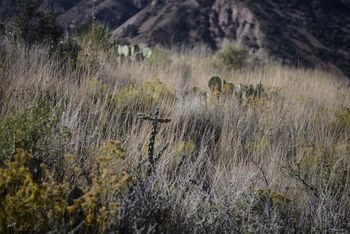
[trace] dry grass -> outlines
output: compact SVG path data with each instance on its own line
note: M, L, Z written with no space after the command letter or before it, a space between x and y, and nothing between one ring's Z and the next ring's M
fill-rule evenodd
M77 69L64 68L41 47L26 50L4 41L0 43L0 96L0 121L13 114L23 112L36 105L42 97L48 102L51 109L59 118L60 124L70 129L71 135L64 151L74 154L85 170L89 168L89 159L100 145L108 140L119 139L127 153L127 168L134 177L141 178L130 193L123 198L120 216L120 231L209 232L292 232L296 231L337 232L350 232L350 127L340 128L336 126L336 111L344 107L350 108L350 87L345 85L347 81L319 71L299 69L270 64L255 69L242 71L222 71L211 64L211 56L204 48L181 52L159 50L155 57L142 62L128 63L118 63L103 53L94 51L94 57L100 64L95 67L84 65ZM197 86L206 90L209 78L216 74L234 83L262 83L264 87L280 90L278 96L256 105L240 105L234 96L216 102L201 103L199 96L184 96L185 87ZM144 153L151 126L137 119L137 112L152 113L156 106L161 107L161 116L170 117L172 122L161 127L157 140L156 151L169 144L162 157L153 176L145 177L139 169L140 157ZM164 83L170 94L146 101L139 97L117 96L129 84L141 84L157 79ZM191 143L196 150L183 149L179 145L183 142ZM175 171L182 155L186 156L182 167Z

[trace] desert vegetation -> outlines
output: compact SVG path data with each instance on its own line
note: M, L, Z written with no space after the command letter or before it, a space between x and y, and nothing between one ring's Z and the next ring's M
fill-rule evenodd
M231 46L216 54L203 47L188 49L166 49L157 47L145 50L138 49L141 59L129 55L134 47L110 42L108 28L95 24L74 38L57 37L57 41L28 42L5 32L0 38L0 233L7 233L135 233L221 233L350 232L350 89L345 80L321 71L283 66L273 62L263 63L250 56L246 50Z

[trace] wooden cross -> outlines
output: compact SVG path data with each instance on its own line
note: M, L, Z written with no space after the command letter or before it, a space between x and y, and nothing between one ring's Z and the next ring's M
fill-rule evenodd
M157 107L153 115L147 115L144 113L138 113L138 117L146 121L151 121L152 123L152 129L149 141L148 148L148 159L150 163L151 169L151 171L154 167L155 162L154 155L154 149L156 136L158 132L157 131L158 124L167 123L171 122L171 119L163 118L159 118L160 107Z

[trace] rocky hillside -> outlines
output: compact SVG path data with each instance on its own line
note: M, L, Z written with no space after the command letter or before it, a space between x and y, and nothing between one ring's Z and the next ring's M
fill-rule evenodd
M235 43L249 48L262 59L274 58L293 65L318 66L350 77L350 1L346 0L284 0L278 1L266 0L116 0L95 0L95 14L97 19L108 23L113 31L113 37L141 42L151 45L160 44L166 46L176 46L185 44L189 46L204 44L215 50L219 49L230 43ZM64 12L59 19L60 23L67 28L76 28L91 21L93 9L91 0L55 0L64 7Z
M95 0L95 8L93 8L92 0L80 0L75 4L65 11L59 18L60 23L64 26L71 29L77 28L90 22L92 18L93 12L95 12L95 17L100 21L107 23L113 29L117 28L126 21L136 14L147 5L147 1L139 0ZM64 7L68 6L65 3Z

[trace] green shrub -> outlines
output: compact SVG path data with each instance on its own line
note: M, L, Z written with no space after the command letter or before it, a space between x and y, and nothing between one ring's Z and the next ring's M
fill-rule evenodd
M162 100L167 99L175 99L175 95L172 90L168 88L168 87L158 80L152 81L144 81L143 84L130 85L120 90L114 95L113 94L112 100L114 104L120 107L141 106L148 106L153 104L159 105Z
M102 49L100 50L106 51L110 49L112 45L114 44L110 42L111 34L111 33L109 29L105 24L100 23L96 23L89 25L79 31L78 40L82 47L86 50L93 50Z
M255 198L254 210L259 213L263 213L266 208L274 209L279 215L284 216L286 215L287 209L286 209L290 203L290 199L286 198L282 193L275 192L268 189L261 189L257 191Z
M14 152L16 148L21 148L40 158L45 161L50 160L59 160L59 155L63 155L63 149L69 137L69 133L68 129L60 125L58 117L49 109L48 105L43 102L36 107L31 109L24 113L14 115L0 122L0 162L1 164Z
M109 28L105 25L101 23L96 22L81 29L78 33L77 40L80 47L77 60L78 64L82 69L97 70L102 67L104 62L103 58L107 58L111 60L115 60L118 56L116 43L110 41L111 35Z
M67 182L60 182L54 179L56 175L42 165L38 164L35 171L31 165L36 162L35 158L28 154L23 150L17 149L11 162L6 162L4 167L0 169L0 233L45 233L49 232L60 233L67 233L73 230L79 233L105 233L108 228L113 224L115 229L116 222L119 206L119 201L112 198L125 194L131 182L131 178L124 170L125 151L121 147L120 143L115 141L111 141L102 146L97 156L92 163L93 170L91 174L91 184L79 187L76 183L72 188ZM72 160L67 160L68 164ZM68 165L64 165L69 169Z
M90 176L91 182L88 186L84 186L82 190L84 192L81 196L74 199L67 208L70 216L73 220L81 214L81 210L83 211L84 221L84 228L85 232L94 233L105 233L107 228L108 230L111 225L114 225L114 229L116 229L119 204L119 199L122 199L126 194L132 182L132 179L127 172L125 162L126 153L122 147L119 141L110 140L103 144L97 152L95 157L92 158Z
M58 50L57 48L59 58L63 59L65 62L73 66L74 68L77 64L77 61L79 53L79 52L81 49L81 48L77 41L71 38L67 38L65 39L60 41L60 42L58 45Z
M228 69L241 69L247 67L256 65L258 61L256 57L250 55L248 49L244 48L245 47L240 47L233 45L228 45L221 51L217 54L217 66L222 67L224 67Z
M277 230L281 233L286 228L286 224L295 216L297 216L294 209L292 201L283 194L269 189L260 189L255 193L254 198L252 209L252 216L247 223L253 230L257 228L253 226L258 225L262 223L266 224L267 227L269 227L275 231Z
M65 202L63 198L65 187L62 185L58 185L49 180L45 175L41 175L46 184L35 182L33 172L28 165L31 164L32 158L22 150L17 150L14 156L14 162L6 162L5 168L0 169L0 233L29 232L34 232L46 231L53 226L58 227L64 214L64 210Z
M56 23L58 15L59 17L59 13L57 10L42 6L44 0L18 0L17 6L18 10L18 14L15 19L15 26L18 33L18 37L28 44L39 43L49 43L55 45L59 42L63 35L63 29Z

